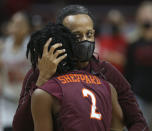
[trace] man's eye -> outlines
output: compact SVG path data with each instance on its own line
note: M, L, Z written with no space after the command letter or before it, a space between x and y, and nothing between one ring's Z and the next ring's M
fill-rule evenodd
M92 37L94 34L92 32L88 32L87 35L88 37Z
M81 38L81 35L79 34L74 35L77 37L75 38Z

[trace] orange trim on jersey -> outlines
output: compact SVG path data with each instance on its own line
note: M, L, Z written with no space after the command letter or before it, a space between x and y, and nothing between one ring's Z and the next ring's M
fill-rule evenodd
M56 78L61 81L62 85L63 84L74 82L80 82L80 81L84 82L88 84L101 84L101 83L100 79L96 76L83 74L65 74L67 75L59 76Z
M81 81L85 81L85 76L83 74L79 74L79 79L80 77Z
M92 104L91 105L90 119L93 119L102 120L102 116L102 114L97 112L96 111L95 109L95 112L92 111L93 107L93 99L88 93L87 96L84 96L83 90L88 90L90 92L92 92L90 93L94 96L95 100L95 104L94 102L95 108L96 108L96 97L94 93L94 92L91 91L91 90L83 88L82 90L82 94L85 99L86 97L90 96ZM93 118L92 113L94 113L100 115L101 115L101 117L100 118L94 117Z
M61 81L62 84L66 84L67 83L65 78L63 77L65 76L58 76L57 79Z
M75 79L76 77L77 82L80 82L80 79L79 74L74 74Z
M97 84L101 84L101 80L96 76L94 76L97 82Z
M89 76L85 75L85 80L87 84L92 84L92 83L88 77Z
M73 82L69 75L64 75L63 77L65 78L67 83Z
M75 74L68 74L70 77L72 81L73 82L77 82L77 80L74 75Z
M96 109L94 113L97 114L101 115L101 118L99 118L91 116L91 114L93 111L92 112L93 107L93 103L92 102L91 106L90 119L93 119L102 120L102 116L101 113L96 112ZM90 89L89 91L91 92L95 99L95 107L96 105L96 98L94 94Z
M95 76L89 75L89 77L91 81L93 84L97 84L94 77Z

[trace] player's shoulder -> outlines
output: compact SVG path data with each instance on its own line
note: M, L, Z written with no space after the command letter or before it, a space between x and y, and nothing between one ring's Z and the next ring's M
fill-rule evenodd
M56 78L56 76L49 79L49 80L40 87L38 88L56 88L60 86L57 81Z
M43 90L43 91L48 93L49 95L54 96L58 99L61 100L62 100L63 95L62 90L60 84L56 81L56 77L54 77L50 79L44 84L40 87L37 88L42 90Z
M52 106L53 101L53 97L47 92L41 89L35 89L33 93L32 92L31 103L31 108L32 112L39 112L45 108L50 107L51 104Z
M35 100L39 101L43 100L47 100L51 99L50 95L45 91L41 89L37 88L39 89L35 89L35 90L32 94L32 99Z

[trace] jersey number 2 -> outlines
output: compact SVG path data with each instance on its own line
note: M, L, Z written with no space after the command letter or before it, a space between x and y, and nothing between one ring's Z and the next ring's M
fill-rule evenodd
M102 117L101 113L97 112L96 111L96 98L93 92L85 88L83 88L82 91L83 97L86 97L90 96L92 102L91 109L90 118L92 119L96 119L101 120L102 118Z

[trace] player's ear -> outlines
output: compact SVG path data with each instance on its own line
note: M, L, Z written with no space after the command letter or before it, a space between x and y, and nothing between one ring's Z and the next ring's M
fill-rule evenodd
M38 59L38 64L40 62L41 58L39 56Z

